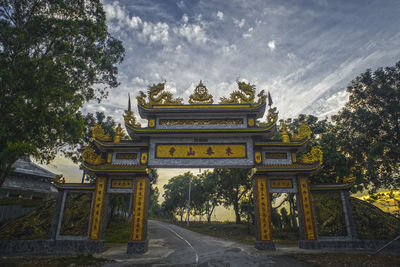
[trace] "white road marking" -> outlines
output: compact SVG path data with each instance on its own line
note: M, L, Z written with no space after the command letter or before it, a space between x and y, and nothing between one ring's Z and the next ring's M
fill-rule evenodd
M196 251L190 243L190 242L185 239L180 235L169 227L166 226L158 222L157 222L158 224L172 232L177 236L188 244L194 252L195 254L196 261L196 265L198 265L198 255Z

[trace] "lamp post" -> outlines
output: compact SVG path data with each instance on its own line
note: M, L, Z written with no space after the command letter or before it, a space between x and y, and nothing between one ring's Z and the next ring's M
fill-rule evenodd
M191 188L191 179L189 176L189 187L188 198L188 202L187 217L187 224L189 227L189 223L190 209L190 204Z

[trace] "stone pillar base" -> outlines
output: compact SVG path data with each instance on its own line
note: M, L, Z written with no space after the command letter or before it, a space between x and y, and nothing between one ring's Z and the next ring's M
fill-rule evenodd
M148 249L148 241L129 241L127 245L127 254L144 254Z
M256 241L254 245L255 248L259 250L273 250L277 249L275 247L275 243L272 241Z

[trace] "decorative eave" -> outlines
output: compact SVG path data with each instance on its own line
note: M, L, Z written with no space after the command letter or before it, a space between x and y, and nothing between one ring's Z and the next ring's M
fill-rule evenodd
M147 119L157 116L187 116L187 114L196 115L213 114L218 113L219 115L228 114L231 116L236 114L249 115L254 115L258 118L263 118L265 111L266 104L267 103L263 102L259 104L211 104L169 105L164 104L162 105L157 105L145 106L138 104L139 113L142 118Z
M110 152L116 150L120 151L123 150L134 151L147 150L148 148L148 143L136 143L131 140L121 140L121 142L117 143L116 143L112 141L102 141L97 138L94 138L94 141L97 147L103 152Z
M53 182L53 184L57 189L62 190L94 190L96 186L95 184L87 183L63 183Z
M261 150L272 150L276 151L283 150L289 150L293 152L301 151L307 147L307 143L309 142L310 138L307 137L302 140L298 141L285 142L279 141L256 141L255 143L255 147Z
M313 191L332 191L349 190L353 185L353 183L346 183L344 184L321 184L311 185L310 189Z
M321 167L321 164L318 160L317 162L309 164L304 163L284 164L272 164L262 165L256 166L256 170L255 173L258 174L262 173L267 174L265 173L272 174L283 174L281 173L290 174L306 174L311 175L317 173L320 167Z
M99 176L110 175L114 175L118 174L124 176L128 176L134 174L146 174L148 170L146 165L121 164L109 164L109 163L98 165L92 165L86 162L83 162L82 165L88 173L90 173L95 174Z
M165 137L169 135L176 137L179 136L183 137L186 136L200 135L203 136L216 136L220 135L227 136L231 135L238 136L259 136L263 138L269 138L275 133L276 127L276 121L264 127L243 128L227 129L158 129L146 127L147 128L138 128L128 124L125 125L127 131L131 138L136 140L142 137L155 136L161 136Z

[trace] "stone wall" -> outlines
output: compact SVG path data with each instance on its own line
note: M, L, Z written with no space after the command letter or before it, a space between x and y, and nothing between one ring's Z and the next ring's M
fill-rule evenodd
M97 253L102 251L104 245L104 241L71 240L14 240L12 241L0 241L0 255L5 256L30 254L76 254L80 253L87 254Z

